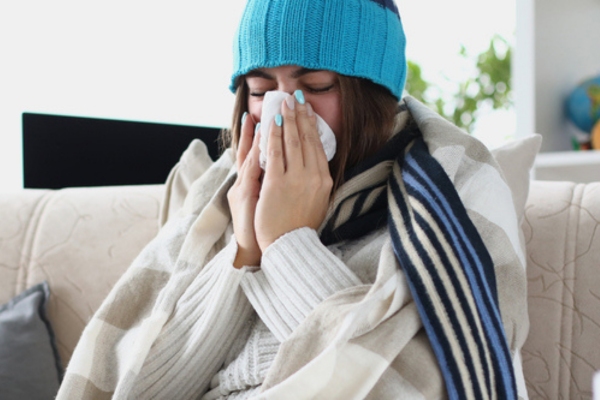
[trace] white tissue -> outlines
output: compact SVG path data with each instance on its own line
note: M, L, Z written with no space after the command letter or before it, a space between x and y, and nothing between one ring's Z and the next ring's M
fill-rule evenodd
M281 113L281 107L282 103L289 94L282 91L269 91L265 93L262 106L261 123L261 136L259 145L260 151L260 159L259 157L260 166L264 169L266 164L267 152L268 134L273 120L276 114ZM332 159L336 151L336 141L334 133L324 120L318 115L316 115L318 132L323 145L328 162Z

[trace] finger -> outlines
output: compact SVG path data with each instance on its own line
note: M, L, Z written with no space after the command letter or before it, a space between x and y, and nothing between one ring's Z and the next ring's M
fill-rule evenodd
M303 154L305 167L310 170L315 170L320 169L319 157L322 152L324 154L323 146L319 136L316 116L311 105L307 102L305 115L299 114L298 117L298 124L301 134Z
M269 130L269 138L267 144L267 153L265 171L266 176L272 175L279 176L284 174L285 170L285 161L283 143L283 128L277 123L280 121L284 124L281 117L276 117L274 121L273 121Z
M314 152L306 156L311 158L314 154L314 159L311 159L311 166L313 161L315 166L322 172L326 172L330 176L329 167L329 163L327 160L327 154L325 154L325 149L319 135L319 130L317 126L317 117L313 110L311 105L307 104L309 120L314 129L317 135L307 140L312 142Z
M303 158L301 144L297 124L297 111L299 107L305 107L297 100L298 96L288 96L282 105L281 109L283 116L283 128L284 152L286 163L286 170L291 171L303 167ZM300 100L304 101L300 91L296 91L295 93L300 93Z
M259 142L260 144L260 123L257 123L255 129L255 131L251 147L246 156L242 169L242 173L245 179L252 181L259 180L262 172L259 161L260 153Z
M236 160L237 166L239 171L247 156L251 148L253 143L254 133L255 128L252 118L248 118L248 114L246 111L242 117L240 136L237 151Z

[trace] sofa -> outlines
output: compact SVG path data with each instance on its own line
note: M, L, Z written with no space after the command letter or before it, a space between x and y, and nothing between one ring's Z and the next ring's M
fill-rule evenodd
M60 361L53 373L60 379L60 365L66 365L86 323L124 271L140 251L158 232L162 198L166 185L141 185L74 188L55 190L29 189L0 194L0 305L0 326L4 314L32 292L41 293L34 318L39 318L42 331L46 329L52 346L48 369L53 369L52 362ZM522 355L529 399L591 399L593 374L600 369L600 182L583 184L568 182L531 180L522 222L523 236L526 243L530 330ZM0 381L8 368L0 366ZM0 360L5 363L6 358L0 349ZM15 361L25 363L25 368L34 368L23 360ZM19 344L4 345L6 350ZM36 360L38 366L45 360Z

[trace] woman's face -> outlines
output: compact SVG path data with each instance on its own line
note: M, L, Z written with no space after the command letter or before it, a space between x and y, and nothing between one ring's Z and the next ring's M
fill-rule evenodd
M338 74L327 70L314 70L296 66L280 66L280 67L256 69L246 74L246 82L249 89L248 102L248 109L255 122L260 122L264 94L268 91L280 90L292 94L299 89L304 93L306 102L311 104L314 111L324 119L337 137L341 129L341 103Z

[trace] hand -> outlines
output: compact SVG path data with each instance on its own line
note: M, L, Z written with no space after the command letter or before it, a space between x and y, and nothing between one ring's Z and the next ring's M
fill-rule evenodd
M259 133L254 134L255 126L252 117L248 116L242 124L236 157L238 175L235 182L228 192L227 196L232 216L233 229L238 246L238 250L234 263L234 268L240 268L246 265L260 265L262 253L257 241L254 227L255 213L261 185L260 180L262 172L259 163Z
M316 117L309 104L301 104L292 97L282 103L283 125L278 127L274 121L269 132L267 164L256 209L255 226L257 242L262 252L279 237L295 229L306 227L317 229L325 218L333 183L325 153L317 129ZM293 109L288 106L288 100L292 104Z

